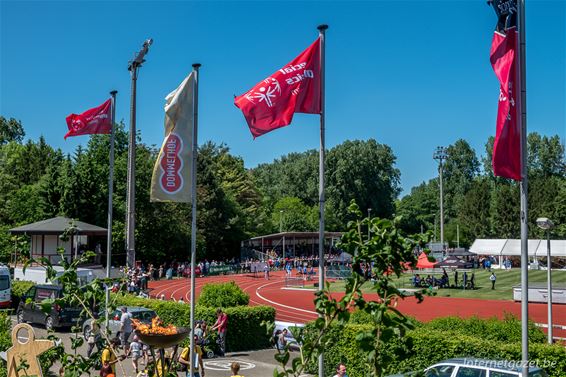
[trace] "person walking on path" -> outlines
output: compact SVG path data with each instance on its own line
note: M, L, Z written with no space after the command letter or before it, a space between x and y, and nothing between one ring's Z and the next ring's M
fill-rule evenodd
M336 374L332 377L347 377L345 364L341 363L337 365L336 370Z
M123 348L126 355L129 355L129 344L128 342L133 330L131 321L132 317L131 313L127 312L127 308L122 306L121 310L122 314L120 320L120 336L121 344Z
M106 377L111 374L115 376L116 374L116 363L125 359L125 355L117 357L115 350L119 345L121 341L117 338L113 338L110 342L110 344L106 346L102 353L101 357L102 367L100 371L100 377Z
M194 339L195 344L194 353L194 364L193 362L194 370L194 375L190 376L190 360L189 362L190 354L190 347L185 347L179 356L178 362L186 367L186 377L204 377L205 375L205 371L203 362L202 357L202 351L201 347L197 343L198 338L195 334ZM198 372L200 367L200 373Z
M222 311L219 307L216 311L217 316L217 320L211 329L211 331L217 330L218 334L218 342L220 349L221 356L225 356L226 346L226 339L227 323L228 319L227 314Z
M240 365L238 362L234 362L231 364L231 368L232 376L230 377L243 377L245 376L239 375Z
M489 278L492 284L492 290L494 290L495 289L496 277L495 273L493 272L492 272Z

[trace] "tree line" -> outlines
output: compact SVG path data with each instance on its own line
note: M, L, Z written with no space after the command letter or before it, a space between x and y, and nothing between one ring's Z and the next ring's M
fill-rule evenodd
M318 150L290 154L252 169L246 169L242 158L231 154L228 145L207 142L199 146L197 166L197 251L199 258L218 259L238 256L241 241L254 236L282 231L318 231ZM48 145L43 137L25 141L24 127L18 120L0 117L0 251L0 260L7 262L14 249L14 241L8 232L9 228L57 216L65 216L106 228L107 212L110 135L92 135L85 147L80 146L70 155ZM396 167L396 157L390 147L371 139L365 141L346 141L326 152L326 231L343 231L351 217L348 207L353 198L365 214L371 207L371 215L386 218L402 215L402 228L410 234L433 229L435 215L438 211L438 180L434 179L413 188L409 194L399 200L401 171ZM446 240L455 240L455 225L460 225L461 245L467 245L477 237L518 237L518 184L491 176L489 165L492 140L487 143L487 153L481 162L466 141L459 140L450 146L444 172L446 228ZM190 254L191 208L189 203L151 203L148 198L151 176L158 149L144 143L138 133L136 151L136 252L139 259L155 262L188 259ZM558 138L530 134L529 139L530 217L546 216L558 223L557 235L566 236L566 179L563 146ZM112 248L118 264L125 259L126 188L128 136L123 124L116 124L113 225Z

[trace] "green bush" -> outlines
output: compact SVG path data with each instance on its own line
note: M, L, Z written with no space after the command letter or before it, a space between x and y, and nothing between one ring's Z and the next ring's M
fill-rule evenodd
M206 307L219 308L226 308L245 305L248 305L250 296L240 288L234 281L231 281L226 283L212 283L204 285L197 301L198 304Z
M493 340L505 342L521 342L521 321L512 315L506 314L503 320L497 318L483 319L476 317L472 317L467 319L463 319L456 317L447 317L435 319L422 325L424 328L443 332L446 334L464 334L481 338L488 340ZM529 325L529 343L544 343L547 338L544 332L538 328L531 322Z
M266 348L270 346L270 336L266 333L266 329L259 324L264 321L273 322L275 319L275 308L264 306L239 306L237 307L228 307L224 309L228 317L228 325L226 342L227 350L231 352ZM173 324L179 327L190 327L190 304L140 298L132 296L119 294L115 296L117 305L130 306L140 306L153 309L166 324ZM195 305L195 319L206 321L209 325L213 324L216 320L215 308ZM216 335L212 334L213 338L211 343L215 344L214 342Z
M12 282L11 295L12 304L12 308L17 308L22 297L31 287L35 285L35 283L30 281L24 281L16 280Z
M460 357L474 357L498 360L521 361L521 342L509 335L503 335L497 340L497 331L504 331L509 326L514 327L516 319L509 318L499 322L495 319L483 320L479 319L465 320L451 318L434 320L433 323L421 324L417 329L408 332L404 339L395 339L388 343L384 353L391 361L384 375L420 370L445 359ZM369 326L361 324L349 324L343 327L335 326L331 328L325 350L325 368L327 375L332 376L336 365L341 362L347 364L349 377L364 377L369 375L369 369L358 355L356 338L359 333L369 329ZM544 369L550 377L563 377L566 373L566 350L562 344L550 345L543 342L532 341L529 346L529 359ZM476 329L487 329L487 333L479 331L471 334L467 331L466 323L473 323ZM317 374L317 364L308 365L307 372ZM361 321L364 317L361 313L352 316L355 321ZM307 325L306 336L314 336ZM536 339L539 335L529 334ZM453 328L449 328L448 324L453 324Z
M0 312L0 351L4 352L12 346L11 333L11 321L9 316L4 312ZM0 377L7 377L7 366L5 361L0 359Z

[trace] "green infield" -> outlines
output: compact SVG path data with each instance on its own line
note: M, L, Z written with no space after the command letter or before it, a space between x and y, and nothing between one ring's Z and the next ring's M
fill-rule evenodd
M475 290L466 290L459 288L448 288L434 289L436 296L443 297L472 298L481 299L504 300L513 300L513 294L512 287L520 284L521 279L520 274L520 269L516 268L509 270L493 270L497 276L495 290L491 290L491 283L489 278L491 273L487 270L472 270L475 274ZM547 272L542 270L533 270L528 272L529 283L546 283L547 279ZM401 289L413 289L411 282L414 273L405 273L398 279L394 279L394 283ZM553 284L557 285L566 286L566 271L562 270L552 270L552 277ZM344 292L344 281L331 282L331 292ZM372 292L370 281L361 288L363 292ZM449 276L450 285L454 285L454 272L448 272ZM421 272L420 277L426 278L427 272ZM458 279L461 283L462 278L462 274L460 271ZM304 286L306 288L313 288L313 284ZM435 275L436 278L440 278L440 275ZM472 273L468 273L470 277Z

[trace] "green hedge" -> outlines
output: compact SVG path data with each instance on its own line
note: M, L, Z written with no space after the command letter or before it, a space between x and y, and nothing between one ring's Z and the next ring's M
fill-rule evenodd
M511 319L494 324L495 319L487 320L476 319L472 321L486 322L475 326L491 329L494 333L482 333L470 335L465 331L465 325L468 320L462 320L462 324L457 324L455 329L437 329L456 319L445 320L441 319L434 323L420 324L416 330L409 331L403 340L398 339L388 343L384 352L393 359L384 375L421 370L435 363L446 359L458 357L473 357L497 360L521 361L521 340L500 340L494 339L498 329L516 325ZM365 377L369 375L368 369L358 351L356 336L362 331L370 329L368 325L356 324L349 324L343 327L333 327L330 332L330 339L325 348L325 368L327 376L332 376L338 363L342 362L347 365L349 377ZM564 377L566 373L566 349L560 344L551 345L531 339L529 350L530 360L545 369L549 377ZM309 366L307 371L313 374L317 373L317 363ZM500 339L507 339L508 335L501 335ZM532 335L536 340L540 337L536 334Z
M12 281L11 296L12 303L11 305L15 310L18 306L22 296L35 284L34 282L26 281L14 280L16 281Z
M238 306L240 307L226 308L224 309L228 316L228 325L226 343L227 351L233 352L266 348L270 346L270 337L267 333L265 328L259 325L263 321L268 321L273 322L275 319L275 308L264 306ZM128 295L120 295L115 296L117 305L130 306L141 306L155 310L155 311L166 324L170 323L180 327L190 327L190 304L140 298ZM216 320L215 308L204 307L200 305L196 305L195 310L195 319L205 321L211 326ZM215 334L211 334L214 335L212 344L214 344Z
M225 308L246 305L249 303L250 296L239 287L234 281L223 283L210 283L204 285L197 301L198 305L215 308Z
M11 333L11 321L9 316L4 312L0 312L0 351L4 352L12 346ZM0 359L0 377L7 377L7 366L4 360Z

